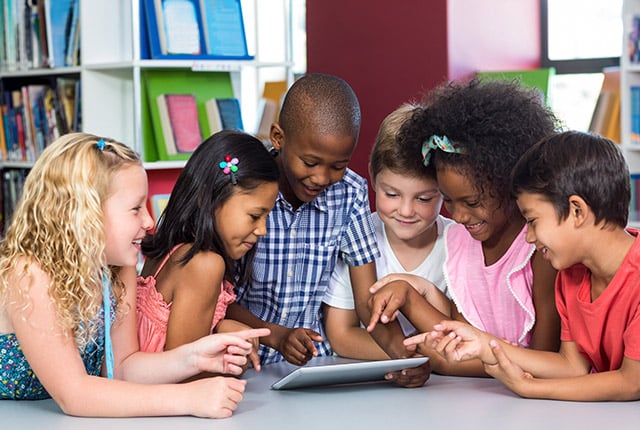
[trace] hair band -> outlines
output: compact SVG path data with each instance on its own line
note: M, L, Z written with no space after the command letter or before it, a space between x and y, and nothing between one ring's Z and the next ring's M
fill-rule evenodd
M431 151L438 149L450 153L463 154L467 151L462 147L459 144L453 143L445 136L432 135L431 137L424 142L422 146L422 150L423 164L428 167L431 157Z
M101 140L98 140L97 144L96 144L99 151L101 152L105 149L106 145L104 140L103 139L99 139Z

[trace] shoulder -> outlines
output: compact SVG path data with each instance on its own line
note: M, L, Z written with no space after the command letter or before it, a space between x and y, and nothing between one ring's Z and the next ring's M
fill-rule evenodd
M336 185L340 185L354 192L363 189L368 191L367 180L352 170L347 168L343 177Z

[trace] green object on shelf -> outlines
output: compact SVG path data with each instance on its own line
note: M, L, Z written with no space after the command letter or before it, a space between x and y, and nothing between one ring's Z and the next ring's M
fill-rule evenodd
M551 67L552 68L544 68L525 70L485 71L477 72L477 77L482 80L517 80L526 86L539 89L541 92L543 101L547 103L549 102L549 95L550 81L551 77L555 75L555 68Z
M172 160L187 160L191 154L181 154L169 155L166 150L163 137L159 111L155 100L158 95L168 93L182 93L195 95L198 109L198 117L203 134L203 140L207 138L210 134L205 107L206 101L212 98L230 98L234 96L230 72L199 72L186 69L170 70L151 69L142 71L141 99L142 125L142 135L145 158L145 162Z

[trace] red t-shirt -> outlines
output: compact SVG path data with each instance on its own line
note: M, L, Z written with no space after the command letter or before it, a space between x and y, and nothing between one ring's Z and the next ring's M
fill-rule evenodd
M582 264L575 265L565 270L560 271L556 280L556 305L561 318L561 341L574 341L579 351L592 366L592 371L600 372L620 369L624 357L640 361L640 239L636 231L629 230L637 238L611 282L595 301L591 301L590 271Z

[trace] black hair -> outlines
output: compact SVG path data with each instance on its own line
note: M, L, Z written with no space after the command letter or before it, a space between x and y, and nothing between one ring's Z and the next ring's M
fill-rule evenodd
M598 135L576 131L569 131L549 136L543 139L527 151L517 163L512 172L512 194L516 197L523 192L539 194L548 199L554 207L560 219L565 219L569 214L569 197L573 195L581 197L593 211L596 225L603 221L625 228L627 224L629 212L630 193L630 178L627 164L618 145L606 138Z
M317 73L312 73L299 78L286 93L279 116L279 124L286 135L298 135L312 126L315 132L332 135L351 136L357 141L360 129L361 119L360 105L354 92L347 82L336 76Z
M142 251L146 258L159 258L169 253L173 247L181 243L191 243L191 248L180 260L180 264L186 264L199 251L212 251L222 256L225 262L225 279L231 282L233 278L233 262L226 252L219 233L214 214L234 193L240 190L251 190L266 182L278 182L279 172L275 161L263 144L253 136L239 131L223 130L211 136L198 146L179 175L167 205L159 220L155 232L146 236L142 243ZM234 173L237 184L232 183L231 175L224 173L220 165L227 155L238 160L238 170ZM255 247L247 253L247 261L251 262L255 253Z
M433 135L444 136L462 148L463 154L449 153L439 150L432 150L431 161L437 170L451 168L471 178L480 193L496 199L509 211L518 212L510 193L510 173L515 163L523 153L540 139L556 130L558 122L551 110L543 104L540 92L523 86L517 81L484 81L473 79L467 82L450 82L437 87L427 94L411 119L404 124L399 135L403 150L411 156L421 159L422 144Z

